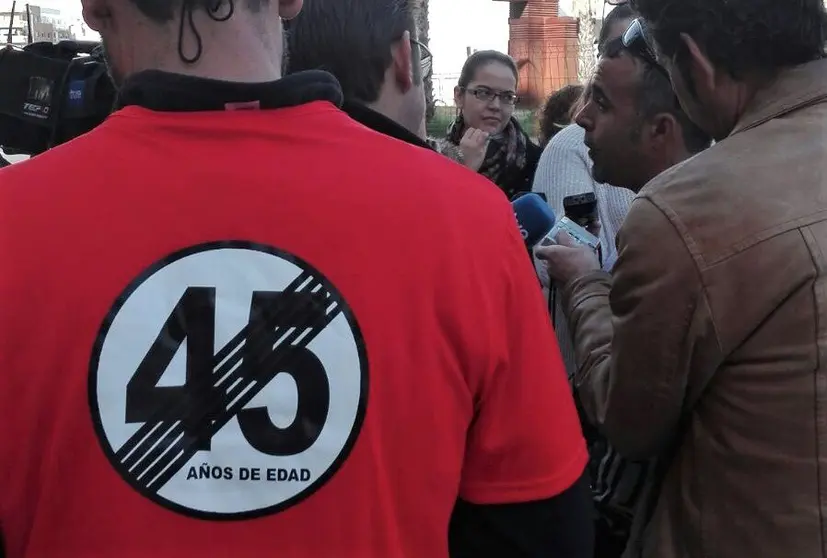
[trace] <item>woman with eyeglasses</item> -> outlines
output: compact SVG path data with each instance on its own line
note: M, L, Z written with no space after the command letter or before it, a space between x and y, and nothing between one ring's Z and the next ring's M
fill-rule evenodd
M518 68L513 59L507 55L498 51L489 50L475 52L466 60L454 93L458 114L448 131L447 137L439 146L440 151L488 178L500 187L509 198L531 190L535 170L541 154L541 149L533 143L513 116L517 99Z

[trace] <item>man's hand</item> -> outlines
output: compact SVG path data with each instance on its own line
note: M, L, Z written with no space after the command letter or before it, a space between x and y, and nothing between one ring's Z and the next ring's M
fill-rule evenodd
M480 169L485 159L490 135L488 133L481 130L469 127L465 132L459 144L459 148L463 158L463 164L470 169L476 172Z
M600 233L602 229L601 221L597 218L589 221L584 228L590 233L596 237L600 238Z
M591 272L601 269L599 257L590 247L582 245L573 240L568 233L562 231L556 237L557 245L542 246L535 249L535 253L538 258L545 261L549 276L559 284L564 285Z

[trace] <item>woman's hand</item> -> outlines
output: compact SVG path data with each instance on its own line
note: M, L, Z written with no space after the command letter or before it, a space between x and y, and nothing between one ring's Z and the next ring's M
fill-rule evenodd
M468 128L461 139L459 146L463 164L473 171L478 172L485 159L490 135L486 132L473 128Z

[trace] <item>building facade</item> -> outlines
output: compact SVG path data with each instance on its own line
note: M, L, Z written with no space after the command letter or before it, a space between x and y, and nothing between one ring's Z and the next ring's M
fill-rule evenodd
M59 9L20 2L15 3L7 1L0 1L0 44L10 43L14 46L23 46L31 42L57 42L63 40L96 40L97 36L89 29L79 16L67 13Z
M520 70L519 94L522 108L535 108L542 104L549 95L567 84L579 82L580 47L579 34L580 24L577 18L565 16L560 13L559 0L506 0L510 2L508 52L517 63Z

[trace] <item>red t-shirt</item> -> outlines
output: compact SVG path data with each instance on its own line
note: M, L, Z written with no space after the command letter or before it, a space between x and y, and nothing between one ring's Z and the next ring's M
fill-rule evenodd
M473 503L505 503L546 499L570 487L585 469L586 451L555 340L509 204L495 186L437 154L373 133L324 101L266 111L163 113L132 107L121 110L88 135L0 173L0 423L0 524L9 558L247 556L391 558L447 556L447 525L457 495Z

